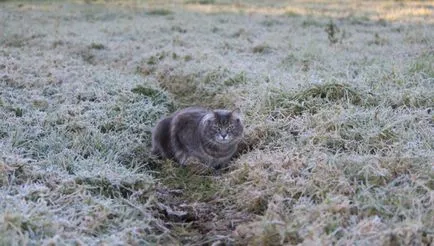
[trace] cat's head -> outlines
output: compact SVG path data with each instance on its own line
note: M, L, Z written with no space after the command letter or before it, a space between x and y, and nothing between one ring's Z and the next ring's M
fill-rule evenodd
M243 135L243 126L241 120L241 114L239 108L232 111L219 109L211 112L204 117L204 135L208 141L218 144L227 144L236 142L240 141Z

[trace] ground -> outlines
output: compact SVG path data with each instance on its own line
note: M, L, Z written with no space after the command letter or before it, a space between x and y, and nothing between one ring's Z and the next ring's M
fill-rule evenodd
M2 1L0 6L0 245L156 245L296 245L433 245L434 241L434 34L434 1L300 1L208 0L184 1ZM187 105L200 105L212 108L241 108L247 132L239 152L228 169L209 173L199 173L169 161L155 159L150 154L151 129L159 118Z

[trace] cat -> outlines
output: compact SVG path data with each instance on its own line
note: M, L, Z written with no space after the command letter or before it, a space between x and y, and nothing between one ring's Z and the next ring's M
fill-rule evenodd
M227 166L228 163L237 150L237 148L243 136L244 127L241 121L241 113L238 108L232 111L222 109L210 110L200 107L190 107L178 111L158 122L152 132L152 154L164 158L172 159L184 166L192 162L198 161L208 167L212 167L216 169Z

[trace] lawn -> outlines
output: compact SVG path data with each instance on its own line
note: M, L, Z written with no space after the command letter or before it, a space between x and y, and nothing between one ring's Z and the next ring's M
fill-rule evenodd
M434 1L284 1L232 0L120 1L6 1L0 2L0 245L352 245L434 245ZM167 160L158 160L150 155L151 130L158 119L190 104L213 108L240 108L244 116L245 138L239 152L226 170L201 175Z

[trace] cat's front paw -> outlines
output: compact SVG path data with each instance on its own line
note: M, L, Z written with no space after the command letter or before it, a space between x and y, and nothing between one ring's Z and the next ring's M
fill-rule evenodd
M183 166L186 166L189 159L189 157L186 153L182 151L179 151L175 153L175 158L177 162Z

